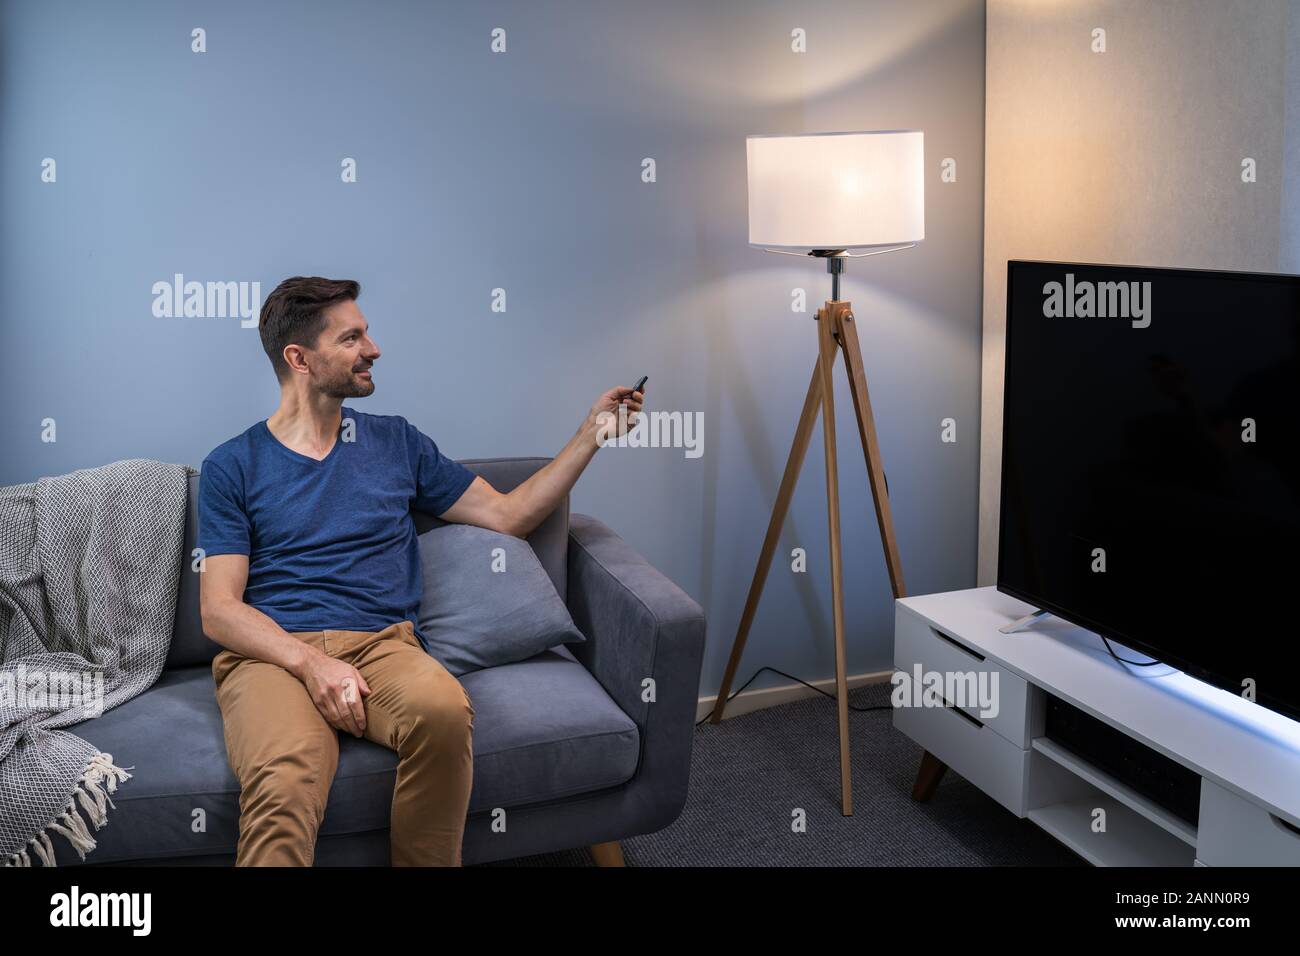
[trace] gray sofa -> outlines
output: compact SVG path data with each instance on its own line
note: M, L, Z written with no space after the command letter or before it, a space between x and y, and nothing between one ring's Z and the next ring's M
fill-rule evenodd
M475 706L474 781L463 845L463 861L472 864L615 841L663 828L677 817L686 799L705 629L701 607L596 518L570 513L567 499L528 539L588 641L546 652L526 661L467 674L461 679ZM133 767L134 778L121 785L87 864L231 864L238 841L238 784L228 765L210 665L218 648L201 631L197 576L185 559L167 669L148 692L70 730L112 755L118 766ZM386 865L389 861L388 821L397 758L391 750L341 733L339 763L317 845L316 865ZM464 464L505 492L545 464L545 457L465 460ZM198 477L190 480L185 552L195 548ZM59 865L81 862L65 839L54 838ZM654 678L656 701L643 702L643 680ZM504 832L493 832L494 809L506 810ZM438 523L431 515L416 515L421 533Z

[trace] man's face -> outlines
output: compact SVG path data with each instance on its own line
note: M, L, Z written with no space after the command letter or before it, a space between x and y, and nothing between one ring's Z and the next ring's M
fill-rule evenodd
M313 382L317 389L332 398L343 399L369 396L374 390L375 386L369 369L381 353L378 347L368 334L368 324L355 301L346 301L329 306L324 312L326 324L319 337L310 359Z

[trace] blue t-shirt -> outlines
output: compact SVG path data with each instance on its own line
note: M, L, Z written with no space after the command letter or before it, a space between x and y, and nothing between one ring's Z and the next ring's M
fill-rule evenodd
M199 502L199 545L207 555L248 554L249 568L244 600L288 631L348 630L375 631L406 619L418 627L422 575L413 508L440 516L456 502L475 477L466 467L442 455L434 442L401 417L362 413L342 407L343 428L328 456L319 461L291 450L273 436L264 420L213 450L201 466ZM349 419L356 424L352 441L344 440Z

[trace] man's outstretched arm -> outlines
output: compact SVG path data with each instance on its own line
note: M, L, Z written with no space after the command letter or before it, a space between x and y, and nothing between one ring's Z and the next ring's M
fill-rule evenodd
M623 423L618 418L618 406L625 401L631 426L635 424L635 416L643 410L643 393L626 387L615 387L602 394L593 405L582 425L555 457L512 491L502 494L480 476L475 479L452 507L438 516L446 521L475 525L520 537L526 536L544 520L570 491L585 468L599 448L602 435L608 440L624 433Z

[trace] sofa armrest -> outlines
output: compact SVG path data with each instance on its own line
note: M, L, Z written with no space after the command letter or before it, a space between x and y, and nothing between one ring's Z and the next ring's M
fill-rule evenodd
M663 826L677 816L686 799L706 628L705 615L700 605L642 557L609 527L591 515L570 514L568 561L568 606L573 619L588 640L567 647L640 729L641 756L636 777L646 784ZM646 701L646 678L654 680L654 701Z

